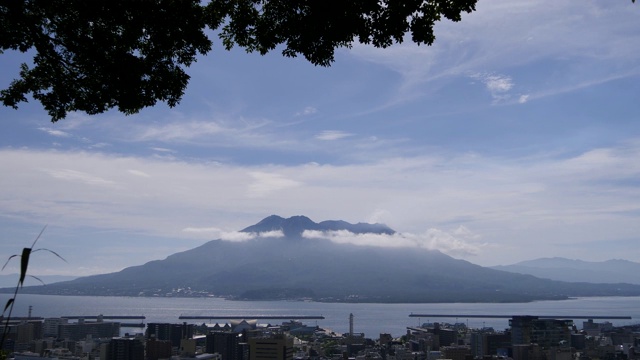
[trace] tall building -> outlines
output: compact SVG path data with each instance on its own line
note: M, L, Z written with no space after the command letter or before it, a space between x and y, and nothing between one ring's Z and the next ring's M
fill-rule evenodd
M170 340L173 347L180 347L181 341L183 339L189 339L193 337L194 329L194 325L185 323L181 324L163 323L147 323L146 338L148 339L155 338L158 340Z
M292 360L294 351L293 344L293 339L289 338L284 335L276 335L272 337L253 338L249 339L249 346L250 360Z
M439 347L444 359L459 360L464 360L468 357L472 356L470 347L468 346L454 345L456 346L445 346Z
M125 338L112 338L108 346L108 349L106 359L109 360L140 360L144 359L144 346L142 342L137 339Z
M16 343L28 343L34 340L42 338L42 321L24 321L17 325L16 333Z
M514 316L509 322L511 327L512 345L519 345L537 344L544 348L556 347L560 345L571 346L571 332L573 324L573 320L547 319L540 319L535 316Z
M64 318L45 318L43 324L43 337L59 337L59 326L63 324L67 324L69 323L68 319Z
M146 359L151 360L166 359L172 357L172 345L170 340L159 340L154 337L147 340L145 348L146 348Z
M116 322L106 322L102 321L92 322L86 322L82 319L79 319L77 323L72 323L60 324L58 327L58 337L62 339L74 340L75 341L84 339L90 334L93 338L105 338L118 337L120 334L120 323Z
M206 337L206 352L212 354L217 353L221 355L223 360L243 360L243 355L239 334L232 332L211 332Z
M512 348L513 353L512 360L546 360L546 356L539 345L535 344L514 344Z

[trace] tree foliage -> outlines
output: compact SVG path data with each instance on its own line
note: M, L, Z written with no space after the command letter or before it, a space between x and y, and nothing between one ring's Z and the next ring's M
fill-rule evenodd
M69 111L82 111L92 115L115 107L127 115L163 100L174 107L179 101L190 78L183 69L192 63L198 53L207 53L211 48L211 42L205 34L205 15L199 1L141 0L3 0L0 10L0 51L15 50L34 54L33 65L21 64L19 77L0 93L0 98L5 106L17 108L18 103L27 101L27 94L42 103L54 122L65 117Z
M190 78L185 69L195 61L198 55L208 53L213 45L208 35L219 36L227 49L237 45L249 51L264 54L278 48L287 57L303 56L314 65L328 66L333 62L335 48L351 46L355 41L377 47L386 47L404 40L408 34L414 43L430 45L435 41L434 24L443 18L459 22L462 13L474 11L477 0L214 0L201 2L197 0L1 0L0 5L0 53L12 50L34 55L31 64L21 64L19 75L0 95L3 105L15 108L30 97L40 102L55 122L65 117L68 112L79 111L96 115L114 107L126 114L135 113L160 101L174 107L180 100Z

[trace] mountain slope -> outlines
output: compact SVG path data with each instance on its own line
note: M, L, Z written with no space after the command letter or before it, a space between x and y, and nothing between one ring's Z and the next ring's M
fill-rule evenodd
M510 302L543 299L561 299L574 296L640 295L640 286L622 284L614 285L596 285L581 283L565 283L486 268L461 260L457 260L439 252L413 248L386 248L334 243L325 239L300 237L304 230L326 231L345 230L357 233L393 234L393 230L381 224L354 224L338 221L316 223L301 215L287 219L272 215L242 231L261 233L280 230L286 235L280 238L263 238L242 242L214 240L190 250L174 254L164 259L128 268L116 273L91 276L43 287L25 287L23 292L40 293L98 295L162 295L176 288L184 288L237 298L262 299L308 297L325 301L428 302Z
M491 267L494 269L523 274L528 274L533 276L555 280L575 282L602 283L621 283L640 284L640 263L617 259L600 262L593 262L556 257L552 258L543 258L521 262L512 265Z
M27 276L24 281L25 286L39 285L42 283L36 279L40 280L45 284L50 284L58 282L67 281L72 280L77 278L77 276L50 275L49 275L36 275L37 279ZM0 275L0 287L15 287L19 278L19 274L14 274Z

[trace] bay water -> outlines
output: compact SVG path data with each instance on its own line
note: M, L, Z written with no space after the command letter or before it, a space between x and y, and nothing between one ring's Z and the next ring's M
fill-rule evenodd
M407 327L427 322L455 323L459 322L475 328L487 326L500 331L508 327L508 318L468 318L463 315L523 315L554 316L560 318L602 316L630 316L631 320L595 320L596 322L609 321L618 326L640 323L640 297L588 297L557 301L538 301L527 303L434 303L420 304L410 303L392 304L370 303L329 303L294 301L234 301L217 298L132 297L66 296L17 294L13 316L27 316L30 305L33 317L92 316L102 315L117 316L146 316L145 323L157 322L180 323L184 321L196 324L222 322L227 320L180 320L179 316L236 316L249 319L253 316L305 316L323 315L325 320L302 320L308 325L315 325L340 333L348 333L350 313L354 314L354 331L376 339L380 333L389 333L395 337L405 334ZM448 318L410 317L409 314L442 314L453 315ZM10 294L0 294L0 304L6 304ZM285 320L260 320L259 323L277 324ZM123 332L142 332L139 328L123 328ZM574 323L581 329L583 319L574 319Z

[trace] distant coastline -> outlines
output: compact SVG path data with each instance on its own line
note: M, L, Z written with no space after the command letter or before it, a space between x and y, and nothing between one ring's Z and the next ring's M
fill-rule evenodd
M407 326L417 326L425 322L465 322L471 327L482 327L489 326L501 330L509 325L506 319L442 318L410 318L409 314L481 314L514 315L590 315L595 316L604 315L631 316L632 320L610 320L618 326L640 323L640 297L596 297L569 299L562 301L537 301L526 303L370 303L323 303L312 301L231 301L216 297L201 298L83 296L61 296L20 294L16 303L15 316L27 316L29 306L33 307L32 315L42 317L56 317L74 315L144 315L146 323L159 322L178 323L180 315L238 315L242 314L267 315L297 314L302 315L321 315L326 318L313 323L340 332L347 332L349 312L355 315L355 331L364 332L373 336L386 332L399 336L405 334ZM6 301L8 294L0 294L0 302ZM194 321L193 324L202 324L202 320Z

